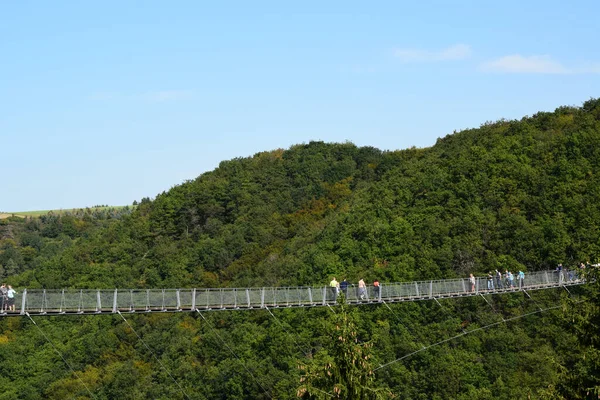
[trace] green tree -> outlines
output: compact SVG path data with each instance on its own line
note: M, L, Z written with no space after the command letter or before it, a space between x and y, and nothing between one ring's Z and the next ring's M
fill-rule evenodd
M314 399L326 399L331 398L349 400L385 399L392 398L393 394L389 390L381 389L381 382L376 384L371 352L372 342L361 342L358 335L354 316L348 312L343 296L339 296L336 314L331 317L328 329L331 339L328 348L318 351L310 362L300 364L299 368L304 372L300 379L301 385L297 390L297 396L301 398Z
M586 269L584 276L589 283L581 288L582 294L576 298L565 297L563 302L565 314L565 326L568 331L576 336L578 340L576 347L571 349L570 357L562 366L562 379L557 391L565 398L574 399L600 398L600 268Z

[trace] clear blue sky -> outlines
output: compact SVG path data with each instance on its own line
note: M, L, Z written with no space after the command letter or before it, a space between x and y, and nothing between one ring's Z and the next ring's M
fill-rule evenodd
M217 167L220 161L315 140L369 145L388 150L432 146L438 137L500 118L513 119L565 105L579 105L591 97L600 97L600 1L467 1L462 2L340 1L224 1L220 2L182 1L0 1L0 211L20 211L93 206L97 204L124 205L156 194Z

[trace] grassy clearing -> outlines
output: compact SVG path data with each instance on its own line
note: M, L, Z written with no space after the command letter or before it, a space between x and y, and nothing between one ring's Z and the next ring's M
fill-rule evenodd
M67 213L72 213L78 210L87 208L82 208L67 209L45 210L30 211L16 212L10 212L0 213L0 219L8 218L12 216L24 218L27 217L37 217L51 213L60 215ZM120 209L128 206L107 206L105 207L87 207L93 210L119 209ZM130 205L129 207L135 207Z

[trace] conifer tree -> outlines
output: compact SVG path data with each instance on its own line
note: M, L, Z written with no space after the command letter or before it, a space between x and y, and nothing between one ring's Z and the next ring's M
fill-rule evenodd
M394 398L393 394L383 388L376 388L374 370L371 360L371 349L373 345L371 342L361 342L358 336L354 316L348 312L344 297L339 295L336 314L331 316L329 328L331 339L329 348L320 350L309 363L303 363L298 366L303 372L300 379L301 385L296 392L299 398L313 399L376 400Z

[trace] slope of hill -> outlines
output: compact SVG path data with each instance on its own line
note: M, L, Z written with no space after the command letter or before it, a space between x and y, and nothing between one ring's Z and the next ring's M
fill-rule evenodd
M190 287L296 285L329 281L331 275L388 281L460 276L497 269L549 269L560 263L570 266L600 258L600 105L600 100L589 100L581 108L566 107L514 121L500 121L444 137L431 148L387 152L368 147L313 142L223 162L218 168L158 195L153 202L145 198L133 212L103 217L64 215L24 220L11 218L0 221L0 273L14 285L45 288ZM280 315L293 334L265 313L223 315L215 322L217 331L242 356L235 361L211 328L193 316L139 316L132 322L195 398L269 398L248 372L253 371L277 398L294 398L302 374L295 366L304 358L290 351L299 340L315 356L332 351L327 311L284 311ZM377 384L407 398L536 398L581 392L565 371L576 371L595 341L578 342L558 314L528 317L526 321L445 345L381 373ZM97 320L54 321L43 326L56 338L99 398L182 397L180 392L121 321L100 316ZM436 304L381 307L354 312L361 343L376 343L374 357L382 363L471 327L523 313L540 303L556 303L556 294L537 295L536 302L514 296L493 299L493 309L475 299L446 304L442 313ZM37 333L24 322L0 321L0 356L6 360L24 360L30 370L12 385L28 397L88 396L67 370L57 378L44 375L44 366L56 362L49 349L33 350ZM0 362L0 377L14 376L19 364ZM202 382L203 390L197 390L193 382Z
M153 202L146 201L114 227L88 236L53 260L46 260L36 273L37 279L45 287L78 286L82 277L99 287L131 287L307 284L326 281L331 274L345 275L350 279L404 280L481 273L497 268L549 269L560 263L577 263L600 257L598 214L600 142L598 133L597 100L586 102L583 108L561 108L553 113L543 113L518 121L502 121L441 138L432 148L388 152L346 144L311 143L259 154L252 157L222 162L219 168L161 194ZM36 285L25 277L22 284Z

